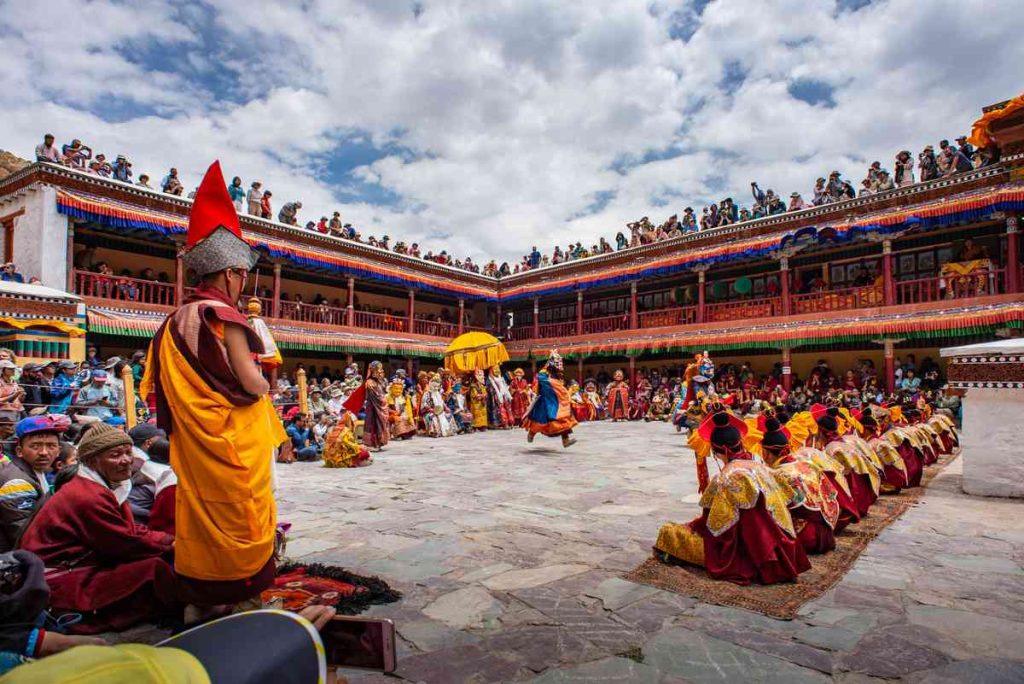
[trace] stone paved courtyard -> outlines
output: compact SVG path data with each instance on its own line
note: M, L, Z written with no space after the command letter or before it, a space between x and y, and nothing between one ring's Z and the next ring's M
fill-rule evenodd
M688 520L698 513L693 457L682 437L665 425L605 423L583 425L571 450L541 436L529 446L522 431L480 434L440 440L421 438L390 445L368 469L332 470L300 463L280 467L279 519L293 523L289 557L338 565L360 574L377 574L405 594L401 602L372 608L370 614L391 617L398 627L399 677L422 682L760 682L877 681L902 678L912 682L1024 682L1024 502L968 497L959 490L960 458L933 482L922 501L875 540L838 586L804 608L796 621L780 621L738 609L724 608L617 578L647 558L659 527L666 520ZM349 674L352 683L395 681L391 676Z

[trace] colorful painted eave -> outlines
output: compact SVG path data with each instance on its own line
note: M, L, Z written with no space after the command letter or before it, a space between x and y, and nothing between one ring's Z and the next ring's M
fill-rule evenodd
M300 266L335 272L341 277L353 277L460 298L497 302L496 290L492 287L471 285L439 277L425 271L415 272L411 269L372 262L358 255L347 255L338 250L314 249L291 242L243 230L243 238L254 248L273 258L284 259ZM58 189L56 202L58 212L67 216L96 223L116 230L139 230L155 232L165 236L182 235L187 232L188 219L179 215L144 209L106 197ZM339 249L346 243L339 240Z
M278 326L271 322L270 327L277 342L283 350L295 352L325 352L347 354L376 354L380 355L440 359L444 353L446 341L426 342L409 338L387 337L349 332L317 332L290 326ZM144 338L151 339L163 321L166 315L158 313L125 311L93 307L88 312L89 329L91 333Z
M768 257L802 242L840 243L849 241L859 235L872 233L883 236L909 230L928 231L954 224L988 219L1001 212L1010 213L1024 211L1024 182L1014 182L980 190L963 193L898 209L885 210L859 216L856 220L819 226L806 226L795 230L692 249L584 274L576 274L534 283L527 283L501 290L501 302L506 302L616 285L632 281L673 275L700 267L719 265L737 261Z
M983 306L952 308L921 313L893 314L859 317L855 316L830 318L819 321L738 325L734 328L699 329L633 335L603 342L544 340L508 344L510 357L516 361L545 358L551 348L556 348L565 358L625 356L638 356L644 354L688 354L704 350L722 351L793 348L804 346L867 344L879 339L890 338L920 341L993 334L1000 328L1024 329L1024 301Z

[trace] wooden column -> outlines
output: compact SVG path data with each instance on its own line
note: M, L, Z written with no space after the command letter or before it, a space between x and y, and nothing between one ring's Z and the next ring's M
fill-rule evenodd
M705 318L705 296L706 274L706 270L700 270L698 273L698 302L696 314L696 323L703 323Z
M354 277L349 277L347 283L348 292L347 315L347 324L349 327L353 327L355 323L354 309L355 287L355 282Z
M67 225L67 248L66 261L67 265L66 280L66 291L69 293L75 293L74 241L74 222L69 217ZM8 231L6 245L8 250L13 250L13 240L12 231Z
M1020 278L1020 267L1018 247L1018 220L1017 216L1011 216L1006 219L1006 256L1005 260L1006 272L1005 280L1007 293L1018 293L1021 287Z
M535 358L531 358L531 383L535 379L537 371L537 362Z
M577 293L576 316L576 334L579 336L583 334L583 291L578 289Z
M458 315L457 330L457 334L460 335L464 332L464 303L465 305L464 299L460 298L458 301Z
M780 269L779 273L780 285L780 291L782 302L782 315L787 316L791 314L790 277L789 264L787 256L780 259Z
M895 290L893 277L892 258L892 245L891 240L883 240L882 245L883 287L884 305L889 306L895 304Z
M415 291L411 288L408 292L408 332L414 332L414 323L415 301Z
M272 318L280 318L281 308L281 275L282 267L280 263L274 263L273 268L271 315Z
M792 379L791 356L791 351L789 347L784 347L781 349L782 353L782 384L783 388L787 393L791 391Z
M633 394L636 382L636 361L635 357L631 356L629 358L629 391L631 396Z
M533 301L533 335L532 333L533 340L539 338L539 298L535 297Z
M297 396L299 411L304 414L308 414L309 410L306 372L303 368L299 368L296 372Z
M180 247L175 258L175 278L174 301L174 306L180 306L184 299L185 277L185 268Z
M406 370L407 376L411 378L413 377L414 363L411 357L407 359Z
M894 340L890 339L883 340L884 348L884 356L885 384L887 393L892 394L895 390L895 348Z
M503 329L503 315L502 306L499 302L496 306L495 332L498 336L502 335Z
M639 328L638 315L638 302L637 281L632 281L630 288L630 314L629 325L630 329L635 329Z

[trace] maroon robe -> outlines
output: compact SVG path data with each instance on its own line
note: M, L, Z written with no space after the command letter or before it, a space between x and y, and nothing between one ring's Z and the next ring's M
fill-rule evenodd
M849 525L859 522L862 516L860 510L855 501L837 481L837 474L830 472L824 472L824 474L832 484L837 492L837 500L840 507L840 513L839 518L834 530L835 533L839 533Z
M169 534L173 536L175 532L176 485L169 485L156 494L150 513L149 524L150 529Z
M48 568L46 578L51 590L51 608L57 613L76 612L85 615L85 620L71 629L81 634L125 629L139 622L172 611L179 602L174 570L168 560L174 539L166 533L153 531L135 522L127 502L119 505L110 489L81 476L76 476L59 490L38 513L24 534L21 547L38 555Z
M753 583L769 584L796 581L799 573L809 570L811 566L801 543L784 532L769 514L761 497L753 509L739 511L739 519L734 525L717 537L712 535L706 524L709 512L706 508L700 517L690 523L691 528L704 539L705 567L711 577L745 585Z
M907 438L903 440L896 449L904 461L907 471L907 487L916 487L920 486L923 473L923 458L919 450L915 449Z

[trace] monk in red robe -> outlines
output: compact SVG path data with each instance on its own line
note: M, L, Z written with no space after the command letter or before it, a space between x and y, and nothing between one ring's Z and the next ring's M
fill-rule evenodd
M629 387L624 381L624 373L620 370L616 370L613 375L613 381L608 384L606 405L608 414L611 418L613 422L629 419L630 404L629 395Z
M724 465L722 471L711 480L701 499L702 515L689 523L668 523L662 526L654 549L661 557L705 567L710 576L743 585L757 582L763 584L796 581L798 575L811 568L802 544L798 541L789 507L799 496L786 479L764 464L755 462L742 443L748 430L747 425L721 405L717 403L698 429L704 439L710 443L712 452Z
M521 425L523 418L525 417L531 401L532 395L530 383L525 378L525 371L521 368L516 368L513 372L513 378L509 385L509 389L512 396L511 404L513 420L515 425Z
M21 547L38 555L47 567L47 582L51 590L51 607L56 614L81 613L85 620L72 628L81 634L125 629L139 622L178 611L184 602L170 560L175 537L135 523L127 498L131 488L132 442L128 435L104 423L97 423L88 428L78 447L79 467L78 474L60 489L32 520L23 537Z
M816 445L844 466L846 479L851 496L855 503L861 518L865 517L879 495L881 480L879 468L848 444L844 443L839 433L838 408L815 405L810 409L817 426Z

